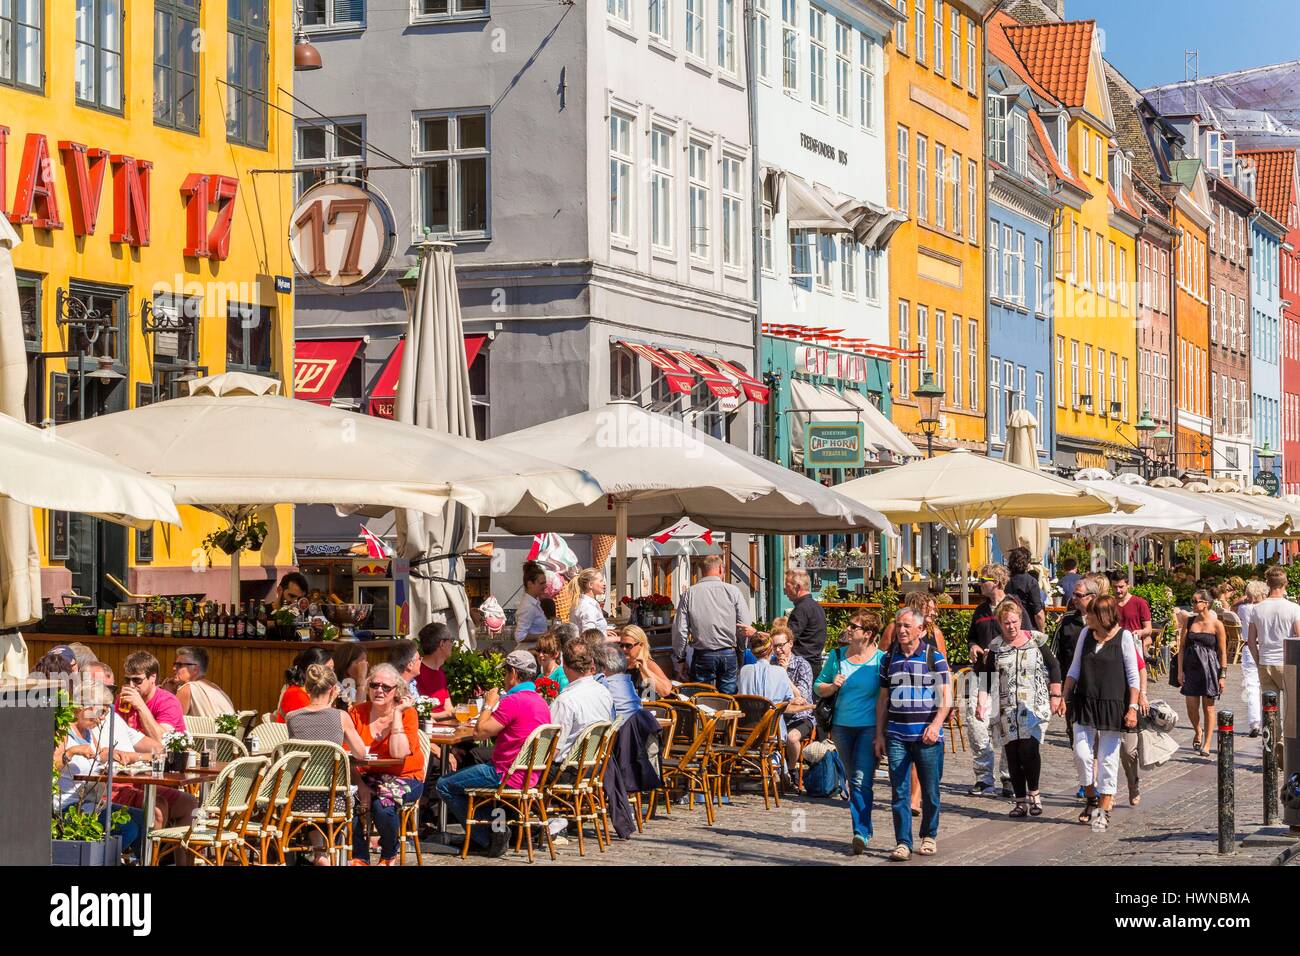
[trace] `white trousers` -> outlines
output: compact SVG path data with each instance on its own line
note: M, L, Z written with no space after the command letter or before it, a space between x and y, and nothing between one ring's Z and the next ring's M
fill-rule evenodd
M1085 726L1074 724L1073 749L1080 786L1093 786L1098 795L1114 795L1117 791L1123 733L1116 731L1101 731ZM1096 777L1094 780L1094 762L1096 767Z
M1262 726L1262 714L1261 691L1259 672L1248 647L1243 646L1240 661L1242 681L1242 692L1248 715L1248 727Z

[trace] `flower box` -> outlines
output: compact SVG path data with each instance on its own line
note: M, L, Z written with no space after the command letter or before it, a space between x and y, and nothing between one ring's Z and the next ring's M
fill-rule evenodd
M121 836L110 836L107 841L51 840L51 863L55 866L119 866L122 854Z

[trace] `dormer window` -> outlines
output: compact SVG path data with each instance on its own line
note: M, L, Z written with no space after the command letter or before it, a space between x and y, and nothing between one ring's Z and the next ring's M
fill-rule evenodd
M989 157L1003 165L1007 165L1008 150L1007 101L1002 95L988 95L987 100L987 133Z
M1220 136L1218 130L1206 129L1206 164L1212 172L1222 175L1222 154Z

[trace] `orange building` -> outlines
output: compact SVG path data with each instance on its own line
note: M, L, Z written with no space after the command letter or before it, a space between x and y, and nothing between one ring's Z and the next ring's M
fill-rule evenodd
M1186 472L1210 474L1212 447L1210 368L1209 271L1208 266L1209 232L1212 219L1204 165L1197 159L1181 159L1170 162L1172 181L1168 186L1173 204L1172 224L1174 229L1173 270L1174 293L1173 340L1173 369L1175 468L1180 474Z

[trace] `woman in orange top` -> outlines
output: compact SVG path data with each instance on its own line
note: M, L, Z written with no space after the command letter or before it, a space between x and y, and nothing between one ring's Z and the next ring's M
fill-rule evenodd
M289 713L307 706L311 703L310 694L304 689L305 677L308 668L314 664L326 664L332 668L333 662L329 652L320 647L311 647L301 652L285 672L285 686L282 688L274 721L284 724Z
M417 802L423 791L425 764L420 748L418 732L418 716L407 685L392 666L385 663L370 670L368 679L369 701L354 705L349 712L361 738L375 758L404 758L401 770L394 773L363 774L357 798L358 815L353 822L353 865L369 865L367 832L359 816L359 807L368 801L371 817L380 836L380 866L397 864L401 805Z

